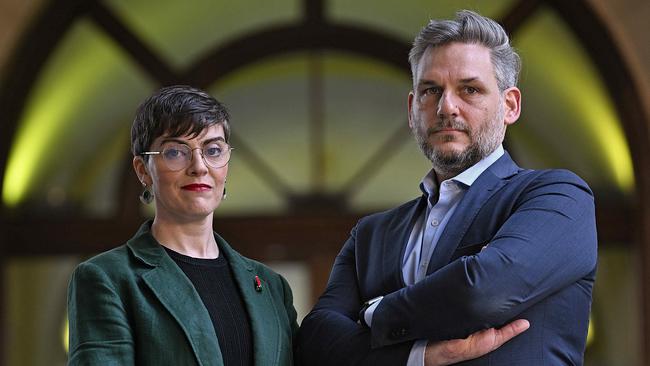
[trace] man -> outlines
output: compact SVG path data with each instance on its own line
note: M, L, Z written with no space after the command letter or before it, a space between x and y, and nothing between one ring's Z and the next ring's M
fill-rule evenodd
M336 259L326 291L301 326L299 358L307 365L430 365L452 363L492 351L486 348L444 361L435 358L443 340L465 337L483 329L501 326L515 319L528 319L531 328L491 352L463 365L582 365L597 257L594 205L592 192L581 178L566 170L526 170L518 167L502 147L506 129L520 117L521 95L517 83L520 61L503 29L495 22L470 11L460 11L455 20L432 20L417 36L409 56L414 86L408 97L409 126L424 153L434 166L419 184L424 195L397 208L361 219Z

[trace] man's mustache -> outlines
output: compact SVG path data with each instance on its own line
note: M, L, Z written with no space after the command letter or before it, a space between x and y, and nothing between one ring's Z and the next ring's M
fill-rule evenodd
M469 134L470 130L469 126L464 122L459 120L453 119L446 119L442 120L438 120L435 125L427 129L427 135L429 136L433 134L441 131L445 129L454 129L460 131L465 132Z

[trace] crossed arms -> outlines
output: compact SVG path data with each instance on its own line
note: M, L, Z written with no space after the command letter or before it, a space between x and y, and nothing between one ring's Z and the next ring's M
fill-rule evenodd
M475 254L459 258L430 274L421 282L387 293L374 312L371 330L358 324L358 312L363 301L358 273L356 253L359 225L354 229L335 262L326 291L308 316L303 320L300 339L301 356L311 364L387 365L404 364L414 340L427 339L434 342L465 337L480 330L501 326L511 321L524 311L554 293L576 282L594 271L596 260L596 239L593 197L586 185L574 175L561 171L551 171L532 182L517 196L486 248ZM377 266L376 271L394 270ZM382 245L376 244L377 250L381 250Z

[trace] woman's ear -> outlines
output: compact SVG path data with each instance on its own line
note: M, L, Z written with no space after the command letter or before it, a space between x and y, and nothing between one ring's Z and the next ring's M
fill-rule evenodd
M151 178L148 172L147 164L141 156L135 156L133 159L133 167L136 174L140 182L148 186L152 184Z

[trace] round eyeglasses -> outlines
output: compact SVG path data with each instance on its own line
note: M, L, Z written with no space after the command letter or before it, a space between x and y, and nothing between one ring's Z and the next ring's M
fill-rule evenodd
M193 150L200 150L201 155L206 165L212 168L220 168L226 165L230 158L232 148L225 141L217 140L206 145L201 148L191 148L187 145L174 143L164 145L162 151L149 151L143 152L139 155L158 155L162 157L167 167L173 171L179 171L185 169L190 166L193 158Z

